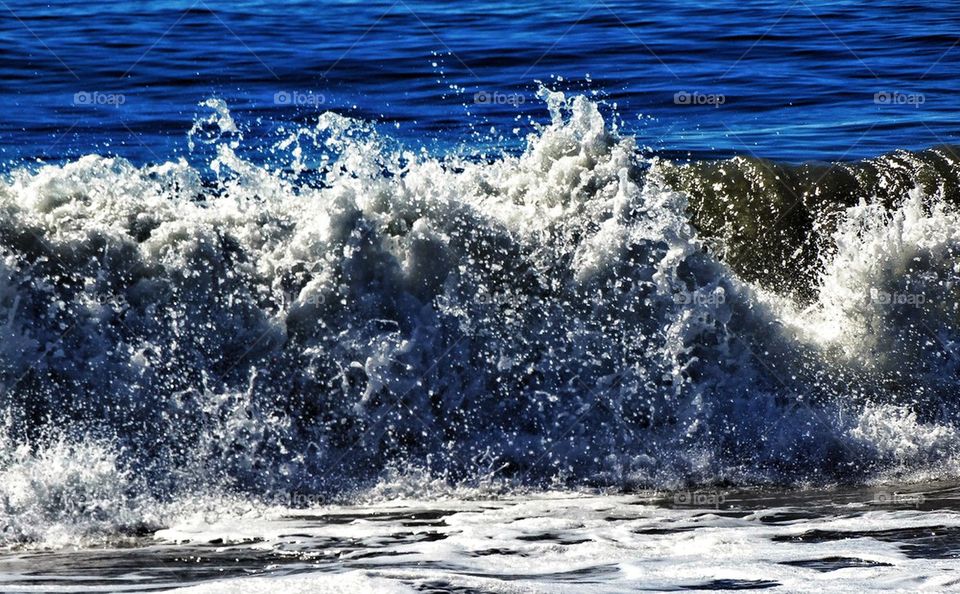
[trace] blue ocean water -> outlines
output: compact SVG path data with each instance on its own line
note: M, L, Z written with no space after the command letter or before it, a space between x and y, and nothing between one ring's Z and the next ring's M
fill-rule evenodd
M346 1L110 0L98 2L21 0L0 5L0 150L7 166L27 160L61 161L93 152L123 156L138 163L160 162L187 151L186 134L198 113L197 103L213 96L225 100L247 134L247 147L271 141L281 126L307 121L328 109L388 125L409 147L467 153L520 147L528 120L544 121L546 109L534 96L539 80L554 89L584 92L605 103L626 130L657 154L674 158L710 158L742 154L789 161L859 159L901 148L917 149L956 142L960 131L955 114L955 82L960 72L960 4L946 1L917 2L739 1L610 0L452 3L423 0Z
M196 584L200 592L341 589L388 591L606 591L774 588L846 592L865 582L895 591L954 587L960 554L960 400L960 141L954 89L960 68L960 4L944 2L541 0L526 2L176 0L0 2L0 589L137 590Z

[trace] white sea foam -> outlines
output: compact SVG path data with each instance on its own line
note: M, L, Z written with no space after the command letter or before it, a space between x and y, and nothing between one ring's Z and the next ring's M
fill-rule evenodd
M589 99L544 92L552 121L531 134L524 152L483 161L416 155L364 123L329 113L277 143L269 162L286 161L286 168L263 165L244 151L242 128L219 100L204 104L213 111L190 135L215 153L207 168L181 161L144 166L93 155L65 164L13 172L0 187L2 365L9 422L1 465L0 512L16 524L5 543L35 539L62 522L45 497L58 490L102 494L109 526L153 525L159 501L223 495L269 500L277 493L410 495L412 483L374 486L395 467L419 468L434 492L496 484L495 490L547 485L624 487L729 481L743 483L870 481L879 477L955 475L956 409L949 400L955 381L957 214L914 193L891 214L867 203L849 212L826 259L819 300L807 309L746 283L704 248L686 213L686 197L668 187L655 163L639 158L634 139L615 134ZM78 527L78 538L99 528ZM36 532L22 527L35 516Z
M228 554L243 555L245 550L303 552L302 560L312 562L312 573L283 578L283 562L273 566L278 578L232 579L186 590L199 592L248 591L291 588L340 588L347 584L384 591L397 588L452 590L473 589L494 592L624 592L639 589L660 591L776 587L786 591L938 590L955 586L956 559L948 555L960 523L955 512L884 508L874 493L840 494L821 493L818 499L790 501L772 494L728 501L714 508L652 505L662 495L602 496L566 493L534 494L473 502L460 499L430 502L403 500L360 507L325 506L257 522L244 519L229 520L201 529L185 524L160 533L159 538L173 542L219 542ZM266 539L255 544L243 545L253 538Z

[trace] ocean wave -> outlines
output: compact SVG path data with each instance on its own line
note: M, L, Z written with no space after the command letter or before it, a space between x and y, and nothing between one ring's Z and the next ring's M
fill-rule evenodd
M627 488L695 483L760 484L858 482L922 471L956 474L956 381L958 216L951 207L953 163L937 152L939 177L899 174L880 159L800 188L814 169L772 169L747 160L687 166L639 156L634 138L616 133L589 99L544 91L552 122L532 132L523 153L482 160L433 157L406 149L368 123L326 113L273 148L289 162L277 168L243 158L243 136L225 103L208 100L211 115L191 130L191 141L215 154L201 169L184 160L143 166L94 154L66 164L13 171L0 186L0 319L4 320L0 358L6 419L0 454L0 511L8 544L39 539L16 519L30 516L41 525L67 525L50 510L55 494L88 499L94 485L104 521L74 526L78 538L154 525L158 503L197 494L230 493L262 500L293 491L339 498L367 492L397 468L410 467L452 485L502 480L505 486L596 486ZM811 199L791 208L787 186Z
M956 205L960 200L960 154L955 146L944 145L921 151L901 150L870 159L844 163L782 163L750 156L742 156L720 161L704 161L689 163L659 162L669 186L685 193L690 198L690 214L701 235L739 276L764 287L809 302L816 299L826 251L832 255L833 236L848 210L865 200L891 211L900 206L911 190L919 189L928 204L935 202Z

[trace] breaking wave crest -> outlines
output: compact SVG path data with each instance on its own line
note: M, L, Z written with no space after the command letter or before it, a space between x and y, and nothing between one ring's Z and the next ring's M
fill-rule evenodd
M224 494L261 501L292 491L350 498L409 470L451 485L655 487L682 483L759 484L858 482L957 471L957 281L960 274L960 217L950 205L951 181L891 184L881 165L850 166L877 169L877 184L846 185L841 198L821 174L797 191L798 168L745 161L682 165L641 157L633 138L616 133L589 99L543 92L552 121L531 133L523 153L487 159L438 158L406 150L368 124L328 112L272 149L289 160L279 169L241 157L243 136L223 102L207 101L212 113L191 131L192 142L215 153L203 170L181 161L143 166L93 155L66 164L12 172L0 186L0 365L5 421L0 439L0 518L6 543L34 542L53 525L78 538L142 531L163 522L161 506L189 495ZM792 210L782 185L808 198ZM82 510L57 504L83 500Z

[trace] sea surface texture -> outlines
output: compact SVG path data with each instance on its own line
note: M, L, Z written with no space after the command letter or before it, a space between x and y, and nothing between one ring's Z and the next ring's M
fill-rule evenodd
M199 591L582 591L770 589L848 591L858 585L901 590L957 587L960 528L956 486L960 473L960 177L956 82L960 73L960 4L953 2L425 2L175 1L25 2L0 6L0 590L106 591L194 587Z

